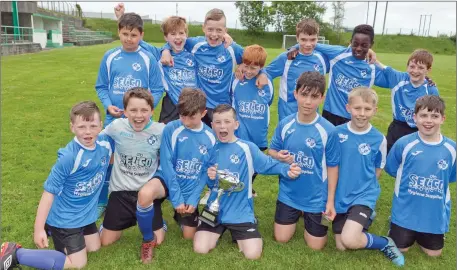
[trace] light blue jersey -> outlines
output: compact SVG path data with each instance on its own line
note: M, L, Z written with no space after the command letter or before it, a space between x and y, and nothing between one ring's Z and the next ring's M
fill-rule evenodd
M98 217L97 207L99 196L107 170L112 151L110 141L107 136L101 135L97 138L95 148L91 149L84 146L78 141L76 137L63 148L59 149L57 162L53 167L44 185L44 190L54 195L54 199L46 221L47 224L58 228L79 228L95 222Z
M230 91L233 75L233 71L237 64L241 64L243 52L244 51L242 47L234 42L226 49L223 44L213 47L209 45L204 37L191 37L186 39L185 49L195 57L197 74L197 86L204 91L207 97L207 107L212 109L221 104L230 104ZM163 48L171 50L172 49L167 43Z
M388 156L385 169L388 174L396 178L392 206L391 221L397 225L412 230L424 233L443 234L449 231L450 214L451 206L451 196L448 184L456 181L456 143L447 137L441 136L440 142L436 143L425 142L416 131L399 139L393 146Z
M271 141L270 149L278 151L283 150L288 150L290 154L294 156L294 161L302 170L300 177L293 181L291 181L280 176L278 200L289 206L302 211L313 213L320 213L325 210L328 190L326 156L329 149L326 147L329 134L336 128L332 124L322 117L317 114L316 118L309 124L300 123L297 114L287 116L282 120L276 128L275 132Z
M175 208L181 204L192 205L197 208L201 190L196 191L198 185L202 174L207 174L202 169L203 164L209 159L209 153L215 144L216 139L211 129L203 123L199 129L195 130L186 128L179 119L167 124L163 132L163 137L160 152L160 163L161 173L165 181L168 188L170 201Z
M150 90L154 99L154 108L158 104L162 96L164 88L162 82L162 74L156 59L153 55L140 47L134 52L126 52L120 46L106 52L101 62L97 80L95 86L97 94L103 105L105 110L112 105L124 110L123 101L123 97L125 92L134 87L142 87ZM105 121L105 126L115 119L107 113Z
M232 105L236 112L238 120L240 124L235 134L238 138L252 142L260 148L268 148L268 142L267 137L268 135L268 128L270 121L270 106L273 100L274 91L272 82L269 78L268 83L262 89L258 89L255 83L256 81L256 77L249 80L240 81L235 78L232 84Z
M339 170L338 180L335 198L335 208L337 213L346 213L351 206L358 205L364 205L374 210L378 198L380 193L380 187L376 175L376 168L384 168L386 160L387 142L383 134L375 128L371 126L364 132L358 132L351 129L350 122L342 125L336 126L334 131L330 134L327 144L328 151L326 151L327 159L327 166L332 167L338 166Z
M224 193L221 198L220 203L220 209L218 218L218 222L225 224L255 223L256 219L254 215L254 204L252 194L252 177L255 171L261 174L279 174L286 178L289 169L289 165L275 160L261 152L257 146L250 142L239 139L235 142L231 143L225 143L217 142L212 149L209 162L204 165L205 169L215 164L218 164L217 170L223 170L239 178L244 185L244 189L239 192L233 192L230 196ZM215 186L212 193L217 193L215 181L209 179L206 173L202 179L202 183L208 183L209 187ZM207 203L212 203L209 199Z
M328 60L326 56L315 50L312 54L306 55L299 53L294 60L287 60L287 52L283 52L272 61L265 69L266 73L274 79L280 76L278 108L279 116L279 122L288 115L296 113L298 109L297 102L293 94L296 88L297 80L303 72L310 71L316 71L324 75L328 72L329 64Z
M159 67L162 73L163 78L163 82L164 88L171 100L175 106L178 102L179 96L181 93L182 89L187 87L192 88L197 88L196 73L196 65L195 60L192 54L184 50L178 53L176 53L170 50L174 63L174 67L167 66L163 66L159 61ZM141 40L140 46L155 56L160 60L161 50Z
M439 95L438 89L434 86L428 86L428 81L424 80L423 84L417 87L413 86L410 81L410 77L408 73L398 71L390 67L386 67L383 71L389 88L391 89L391 102L393 117L393 119L403 122L406 122L410 127L415 128L416 126L413 117L416 100L425 95Z
M381 87L388 88L382 69L373 64L366 63L367 61L358 59L353 56L351 47L345 47L333 45L317 44L316 50L327 56L330 63L328 80L328 89L327 91L323 109L335 115L349 119L351 118L345 107L348 102L348 94L353 88L360 87L367 87L371 88L374 85Z
M142 131L138 132L131 127L127 118L116 119L101 132L108 135L115 141L114 161L109 186L110 192L115 191L137 191L153 177L157 169L159 160L159 151L161 143L163 130L165 126L163 123L158 123L151 120Z

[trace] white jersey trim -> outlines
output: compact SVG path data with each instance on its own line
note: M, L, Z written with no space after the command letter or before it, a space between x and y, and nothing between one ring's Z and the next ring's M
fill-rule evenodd
M183 126L181 126L179 127L173 131L171 139L172 149L172 151L174 151L178 135L183 131L185 127Z
M327 179L327 172L326 159L325 150L327 143L328 138L328 134L326 130L318 123L316 123L315 126L319 133L323 144L323 153L321 162L322 170L322 182L325 182Z
M238 141L235 143L237 144L242 148L245 153L246 157L246 160L248 167L249 184L248 191L248 199L252 198L252 177L254 173L254 169L253 162L252 154L248 145L242 142Z
M279 96L283 101L287 102L287 95L288 91L287 84L288 73L292 60L287 60L284 67L284 71L282 76L281 77L280 81Z
M283 142L285 138L285 135L287 131L295 122L295 118L294 117L291 121L284 126L281 132L281 138Z
M397 197L399 196L400 185L403 172L404 162L405 164L406 157L409 152L414 146L420 142L418 139L417 139L407 144L402 153L402 159L399 168L398 167L396 178L394 192Z

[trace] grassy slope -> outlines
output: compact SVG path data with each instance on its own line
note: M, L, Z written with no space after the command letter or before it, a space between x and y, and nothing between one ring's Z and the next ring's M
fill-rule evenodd
M2 58L2 76L3 96L1 105L2 121L2 218L2 241L17 241L29 248L33 248L33 226L37 205L42 193L42 185L55 161L57 148L64 146L73 137L69 130L68 114L70 107L78 101L90 99L98 102L94 87L100 59L106 50L120 44L116 43L87 47L75 47ZM273 239L273 224L276 198L278 189L277 178L273 176L259 176L255 184L260 196L255 199L256 214L260 222L260 230L264 239L264 252L261 260L254 262L245 260L230 241L229 234L225 234L218 247L206 257L192 253L192 243L181 239L178 226L173 222L170 204L165 202L164 215L169 224L169 231L165 244L156 251L156 260L152 266L142 266L139 261L139 246L141 239L139 230L135 227L127 231L119 242L90 255L88 269L147 269L152 267L160 269L221 269L225 267L276 269L286 269L304 267L311 269L393 269L392 265L378 251L337 252L331 232L327 247L321 252L314 252L305 246L303 239L303 223L301 218L295 237L287 244L278 244ZM444 134L455 140L456 107L455 94L455 57L437 55L435 59L434 70L430 75L436 82L447 103L447 119L443 128ZM455 209L453 209L450 231L446 236L445 247L442 257L437 259L427 258L416 246L406 255L407 269L455 269L456 245ZM370 232L386 234L394 182L391 177L383 175L381 181L382 193L377 205L378 216ZM374 119L374 125L385 133L391 120L390 96L388 90L379 88L380 100L379 112ZM397 69L403 70L408 54L380 54L379 59ZM269 132L270 138L277 123L277 93L272 108L272 121ZM282 50L269 49L268 63ZM455 185L452 185L452 198L455 202ZM155 119L159 114L160 108L156 108ZM275 81L276 92L279 79Z
M451 55L456 53L455 44L448 38L421 37L404 35L389 35L383 36L378 34L375 38L375 44L373 48L376 52L393 53L410 53L417 48L424 48L435 54ZM250 34L243 30L229 29L229 33L236 42L244 46L251 44L260 44L266 48L282 48L283 36L281 33L268 32L261 35L256 35ZM85 26L91 29L95 30L112 31L113 37L117 39L117 26L116 21L107 19L100 19L86 18ZM160 25L154 24L145 24L145 35L144 39L149 42L163 42L163 34L160 30ZM349 44L351 33L343 33L338 40L336 33L320 33L330 40L330 44ZM189 28L189 36L199 36L204 35L200 26L191 25Z

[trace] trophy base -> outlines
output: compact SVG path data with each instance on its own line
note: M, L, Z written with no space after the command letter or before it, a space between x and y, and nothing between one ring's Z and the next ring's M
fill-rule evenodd
M217 213L215 213L211 212L206 209L203 209L201 215L197 218L201 221L211 226L211 227L215 227L220 224L217 221Z

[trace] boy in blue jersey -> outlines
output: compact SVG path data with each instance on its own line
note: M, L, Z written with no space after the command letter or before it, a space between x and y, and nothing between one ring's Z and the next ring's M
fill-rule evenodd
M286 243L293 237L299 217L303 214L305 227L304 238L308 246L316 250L323 249L327 241L327 233L328 227L322 224L323 212L331 221L335 217L334 198L336 186L336 179L332 179L327 184L327 175L326 156L328 156L327 139L330 133L334 130L334 126L324 118L319 115L316 110L325 98L325 76L316 71L306 71L298 78L294 94L298 107L298 112L283 119L276 128L268 151L269 155L280 161L290 163L295 162L302 168L302 175L294 182L280 177L278 199L276 205L274 232L276 241Z
M435 85L430 85L430 80L426 77L432 66L433 60L433 56L427 50L419 49L413 52L408 59L406 72L400 72L377 61L377 65L383 69L388 86L391 90L391 103L393 116L393 120L389 126L387 136L387 150L388 154L395 141L404 136L415 132L418 130L414 121L413 116L415 107L415 103L418 98L425 95L439 95L438 90Z
M121 47L112 49L105 53L101 62L98 76L95 87L99 98L103 105L106 112L106 116L104 124L105 127L115 119L123 116L124 109L123 102L123 96L126 91L133 87L142 87L147 89L152 93L155 102L154 106L158 105L163 93L163 88L161 72L159 66L155 57L143 49L139 47L139 43L144 34L143 29L143 21L139 15L132 13L127 13L120 18L118 23L119 37L122 45ZM99 207L99 213L104 212L108 198L108 188L112 167L112 159L111 161L100 198Z
M262 239L257 227L257 223L254 213L254 205L252 195L252 176L255 171L265 174L278 174L290 180L300 176L301 170L295 163L289 165L275 160L261 152L255 144L237 138L234 133L239 126L234 108L227 104L221 104L214 109L213 128L218 139L209 156L209 160L204 166L208 173L201 177L199 188L200 193L206 183L211 188L215 185L213 181L216 177L216 170L224 170L231 175L236 176L245 185L241 191L222 195L220 201L220 208L218 218L219 225L213 227L203 222L198 226L193 245L195 252L204 254L215 248L217 242L221 235L228 229L246 258L251 259L259 259L262 252Z
M174 65L171 67L159 63L163 78L164 89L166 93L162 101L162 105L159 118L159 122L167 124L169 122L179 119L179 115L177 107L178 99L182 88L188 87L194 89L197 85L195 70L195 60L193 55L184 49L188 33L188 29L185 18L177 16L171 16L162 22L161 28L165 40L171 48L171 54L174 60ZM139 44L142 48L153 54L156 59L160 59L161 53L161 49L147 43L142 40ZM123 3L119 3L115 8L115 13L118 19L124 14L125 8Z
M2 247L2 269L9 269L17 266L17 264L43 269L83 268L87 262L87 252L92 252L100 249L100 240L96 224L97 216L97 203L107 169L111 153L111 145L108 136L98 135L102 129L100 112L96 104L90 101L77 103L70 111L70 129L75 135L74 139L64 148L59 149L57 161L44 185L44 191L38 207L34 228L34 242L38 248L48 247L47 231L51 234L56 251L44 250L32 250L24 249L13 243L5 243Z
M137 220L146 241L146 235L152 235L152 220L158 218L162 219L161 212L157 213L152 206L155 200L163 200L168 196L175 210L174 218L181 227L184 239L192 239L196 231L198 220L198 202L201 190L196 190L202 173L202 165L207 159L216 139L211 129L201 121L206 112L206 98L203 91L184 87L179 98L178 107L180 118L167 124L163 132L160 150L160 178L151 180L140 189L138 200L138 211L141 211L142 219Z
M287 56L287 52L283 52L270 63L266 68L266 72L273 79L281 76L279 90L278 109L280 121L290 114L295 114L297 111L297 102L294 97L294 93L296 88L296 84L299 77L304 71L317 71L322 74L326 74L328 70L329 65L327 57L319 52L314 50L318 41L319 29L318 23L313 19L304 19L296 25L296 37L299 47L298 53L293 60L289 60Z
M390 236L402 252L406 251L416 242L425 253L430 256L440 256L444 245L444 233L448 232L449 228L451 204L450 183L456 182L456 142L442 135L440 128L445 119L445 103L439 96L427 95L416 100L413 118L419 131L400 138L393 146L388 156L385 169L388 174L396 178L392 206Z
M153 97L148 89L136 87L129 90L124 95L123 102L126 118L116 119L101 132L112 138L115 144L114 159L114 164L110 182L110 194L101 232L101 244L105 246L113 243L120 239L123 230L136 225L137 220L144 218L142 214L144 209L137 204L143 204L139 200L139 190L147 183L161 178L156 175L159 159L159 152L164 124L155 122L151 119L153 111ZM153 228L155 234L148 236L142 247L141 254L142 261L146 263L152 260L152 246L160 244L163 240L165 235L161 214L156 219L152 220L148 226ZM161 200L152 205L157 213L161 213ZM139 228L143 232L142 223L138 222Z
M258 146L261 151L267 150L268 145L268 128L270 121L270 106L273 100L274 94L273 84L270 78L268 78L268 84L259 89L256 85L256 81L260 71L264 67L267 57L267 53L265 49L258 45L252 45L245 48L242 59L244 67L244 77L246 79L241 81L235 77L232 83L232 105L237 113L237 118L239 122L239 126L235 133L238 138L252 142ZM252 181L256 178L257 173L254 173ZM253 189L253 196L256 197L256 193Z
M242 60L243 48L235 42L223 45L224 41L228 38L226 24L226 17L222 10L216 8L211 10L206 14L203 26L204 37L188 37L183 47L195 57L196 67L197 83L198 87L204 91L207 97L207 112L202 121L209 126L211 126L212 115L215 107L219 104L230 104L230 91L233 75L233 71L237 64L241 64ZM166 44L162 53L161 62L165 65L173 65L173 59L169 51L170 47ZM268 83L266 75L261 73L258 79L258 84L267 85Z
M366 232L371 215L374 210L380 191L378 179L385 164L386 154L386 140L383 134L370 124L370 119L376 114L378 98L375 91L369 88L359 87L352 90L349 94L346 108L351 117L351 122L337 126L328 139L326 152L328 171L328 181L337 181L337 186L335 198L335 209L337 214L333 221L332 229L335 235L336 246L339 250L352 249L373 249L382 251L388 259L398 266L404 265L404 257L390 237L382 237Z

